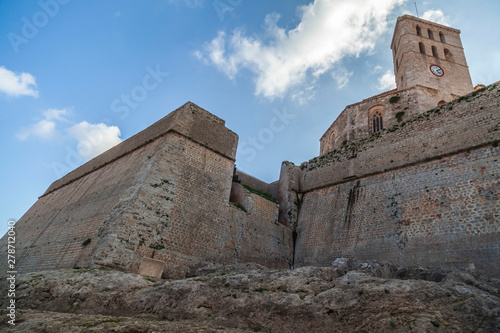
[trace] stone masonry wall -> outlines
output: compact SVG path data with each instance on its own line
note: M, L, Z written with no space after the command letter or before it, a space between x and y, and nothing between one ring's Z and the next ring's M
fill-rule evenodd
M59 189L41 197L21 219L16 224L17 240L17 268L18 272L38 271L89 265L91 256L95 252L98 245L98 233L104 223L111 219L120 221L123 209L132 202L135 194L139 189L144 177L148 174L151 163L141 163L148 160L147 157L158 147L156 142L140 148L116 161L105 166ZM4 251L5 242L2 238L0 250ZM81 245L89 239L92 241L86 246Z
M301 190L303 194L298 220L295 265L324 265L341 256L350 256L366 259L388 260L409 265L452 266L473 267L499 275L500 266L491 264L500 262L500 173L498 160L500 153L500 88L498 83L427 112L394 127L302 164Z
M316 265L328 265L338 257L352 257L360 259L388 261L402 265L440 267L468 267L499 275L500 249L500 147L487 146L482 148L433 161L319 189L304 194L297 231L298 235L295 259L295 266Z
M236 174L241 184L249 186L253 188L270 196L275 199L277 198L277 181L272 183L267 183L260 180L237 169Z
M144 255L168 262L173 270L177 270L174 275L180 276L179 272L185 272L208 263L229 263L245 261L254 261L274 267L285 267L291 258L291 231L285 227L276 223L278 211L276 204L259 196L248 194L249 203L247 213L229 204L230 191L232 182L233 162L190 142L181 136L175 135L172 139L164 158L155 166L159 169L150 175L154 177L165 177L167 183L161 179L151 179L151 182L165 183L156 187L145 188L144 197L137 203L146 202L162 201L162 196L172 196L170 211L160 211L160 215L166 215L166 225L162 243L158 249L144 248ZM128 212L133 216L144 212L144 208L139 204ZM124 231L126 224L120 224L120 230L117 234L119 238Z
M229 203L237 136L226 128L221 120L190 102L159 122L123 143L120 155L110 150L54 184L16 224L19 272L100 265L136 273L143 257L166 261L166 276L183 276L198 267L211 263L232 263L242 261L252 261L275 267L287 267L292 255L291 229L277 223L278 205L258 196L250 195L252 210L245 212ZM0 250L5 251L5 239L1 239ZM163 134L157 125L163 124Z
M175 131L189 138L194 138L197 142L214 151L233 160L236 154L237 140L237 135L229 130L224 126L225 121L219 118L191 102L188 102L152 125L145 130L140 132L127 140L119 144L74 170L52 184L44 194L47 194L86 175L94 170L114 161L153 141L155 139L171 131ZM211 123L211 127L206 125Z

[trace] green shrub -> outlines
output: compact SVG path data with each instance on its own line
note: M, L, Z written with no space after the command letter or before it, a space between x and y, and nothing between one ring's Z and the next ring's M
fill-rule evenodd
M399 123L401 121L403 116L404 116L405 112L403 111L399 111L401 112L397 112L395 115L395 117Z
M392 103L396 103L400 100L400 96L394 96L389 99L389 103L394 104Z

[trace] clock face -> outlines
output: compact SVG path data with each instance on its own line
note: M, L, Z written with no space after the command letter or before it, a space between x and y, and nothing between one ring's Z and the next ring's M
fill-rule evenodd
M444 70L440 67L436 65L431 65L430 67L430 71L435 75L440 77L444 75Z

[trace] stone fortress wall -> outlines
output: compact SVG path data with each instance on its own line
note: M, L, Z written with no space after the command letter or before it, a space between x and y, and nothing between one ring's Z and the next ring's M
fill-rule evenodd
M184 277L200 267L215 263L255 262L271 267L286 268L291 261L295 266L327 265L338 257L385 260L399 264L451 268L468 266L500 277L500 83L494 84L455 99L462 90L473 91L459 37L459 31L407 16L398 19L393 42L398 88L348 106L321 138L321 155L299 166L286 161L282 164L279 180L268 184L234 168L238 136L226 128L223 120L189 102L143 131L90 161L52 184L29 211L17 223L17 269L19 273L63 268L104 266L131 272L146 272L148 265L160 265L160 275L167 277ZM451 49L455 57L453 61L415 51L419 43ZM437 80L428 70L428 64L439 64L448 73ZM373 119L378 112L384 125L375 131ZM0 252L7 253L5 236L0 242ZM434 40L428 36L428 29L435 30ZM417 74L414 64L425 67Z
M268 195L272 198L276 200L277 198L278 185L279 181L276 181L271 183L267 183L260 180L239 170L236 170L236 174L238 178L238 180L241 184L249 186L259 191Z
M138 272L143 257L164 261L166 276L184 276L198 267L211 263L256 262L273 267L287 267L292 257L292 230L278 223L278 204L245 190L246 212L229 202L237 140L237 135L224 127L224 121L191 103L187 103L147 129L94 159L52 184L46 192L17 223L17 268L20 273L33 271L101 265L127 271ZM2 252L6 251L6 238L0 244Z
M288 197L300 196L295 208L291 201L292 213L297 216L296 224L297 240L295 251L295 266L324 265L339 257L386 260L401 264L446 267L473 267L496 275L500 274L500 261L500 147L500 84L497 83L400 123L364 139L347 144L341 148L315 158L299 166L286 167L287 173L299 173L301 177L296 177L295 191Z
M53 184L50 188L17 224L19 272L100 265L137 273L144 258L151 258L163 263L165 276L173 277L184 276L198 267L209 264L252 261L273 267L288 267L288 262L295 259L295 266L324 265L341 256L392 261L400 264L454 267L473 267L498 275L499 250L500 183L498 158L500 154L500 85L496 84L413 117L366 138L352 142L299 166L283 162L279 181L267 184L241 172L236 172L241 183L233 183L234 155L219 153L222 149L193 135L195 127L202 132L212 130L236 144L237 137L220 122L214 122L205 110L188 103L164 119L166 132L160 135L155 130L152 140L141 131L135 148L119 154L120 145L103 156ZM183 135L169 119L177 119L187 130ZM135 146L126 141L122 148ZM4 237L0 250L6 251Z

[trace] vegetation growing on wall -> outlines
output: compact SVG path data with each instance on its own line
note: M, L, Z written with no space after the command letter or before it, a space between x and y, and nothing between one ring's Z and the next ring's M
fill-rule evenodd
M402 117L403 117L405 113L404 111L399 111L401 112L397 112L395 115L395 117L399 123L400 122L402 121Z
M262 192L247 185L242 184L243 187L252 193L253 193L262 197L266 199L275 203L278 203L276 199L273 198L267 194Z
M400 96L394 96L389 99L389 103L393 104L398 102L400 100Z
M247 211L242 204L238 203L231 203L232 205L241 210L245 212L247 212Z

